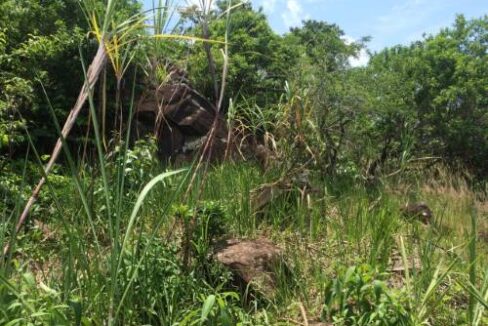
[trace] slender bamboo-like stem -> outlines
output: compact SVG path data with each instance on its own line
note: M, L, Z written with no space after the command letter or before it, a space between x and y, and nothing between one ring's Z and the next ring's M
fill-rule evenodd
M67 118L63 128L54 148L49 161L45 168L45 177L42 177L33 191L31 196L26 204L22 213L19 218L15 228L15 234L17 234L25 223L32 207L38 198L41 190L46 181L46 178L49 174L58 158L62 148L63 139L66 139L72 128L80 112L88 97L89 93L96 83L107 59L104 43L100 42L97 52L88 69L86 79L75 104ZM10 247L8 242L4 247L3 252L4 256L6 256Z
M212 78L214 90L215 101L218 101L219 97L219 88L217 78L215 61L212 54L211 50L211 46L209 42L205 42L204 47L208 62L209 66L209 71ZM210 37L207 22L205 18L204 18L202 22L203 36L204 39L209 40Z
M476 269L477 261L476 245L477 239L477 217L476 204L474 200L471 204L471 237L469 245L469 255L470 259L469 272L469 277L470 283L475 287L477 283L477 273ZM468 314L470 322L474 325L474 322L476 317L475 308L477 299L475 297L472 293L470 293L469 300L469 309Z
M215 101L216 105L218 105L219 97L219 87L217 78L216 67L215 61L211 49L211 44L208 42L204 42L204 48L207 58L209 71L212 79L213 84ZM212 1L210 0L207 1L203 0L201 3L202 13L200 18L201 22L202 30L202 38L206 40L210 40L210 33L208 24L208 20L210 15L210 9L212 5Z

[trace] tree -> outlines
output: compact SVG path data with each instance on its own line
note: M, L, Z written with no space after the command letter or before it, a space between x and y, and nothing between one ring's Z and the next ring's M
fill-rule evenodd
M86 37L88 30L88 22L78 0L56 0L48 1L26 0L5 0L0 3L0 152L5 151L7 147L13 150L20 148L26 144L21 127L27 125L39 152L49 151L57 137L44 91L43 86L59 120L63 122L83 83L84 76L80 59L80 48L84 56L88 57L94 54L96 43ZM140 6L135 0L125 0L118 15L128 15L137 11ZM87 118L78 120L79 127L85 125ZM100 6L103 2L94 0L92 4Z
M413 143L411 150L419 156L439 156L452 165L462 164L473 172L484 175L488 172L484 163L488 157L488 138L487 97L486 76L488 72L488 61L487 57L488 45L488 17L468 21L462 16L458 16L453 27L443 29L439 34L426 37L423 41L416 42L409 46L399 46L381 51L373 57L369 68L371 79L367 83L377 89L371 91L381 95L384 104L388 103L391 109L379 106L377 111L383 118L397 111L403 120L408 120ZM391 129L396 130L395 123L391 118L387 124ZM389 80L388 84L376 82L378 79ZM396 91L388 93L390 87L395 87Z
M262 105L268 102L276 102L283 89L286 74L290 63L283 59L284 48L280 36L273 32L267 21L266 17L261 10L255 11L248 1L232 9L229 22L224 14L228 7L228 1L219 1L208 22L209 34L210 39L223 41L226 33L228 33L229 53L229 61L228 74L226 82L226 98L244 98L251 103L256 102ZM208 58L203 49L203 45L199 45L192 48L188 66L192 80L200 91L213 99L213 82L208 69ZM212 56L216 60L218 84L221 85L220 74L223 64L222 55L218 46L214 45L212 49ZM197 25L192 28L192 33L198 36L202 36L202 27ZM237 4L236 0L231 4Z
M288 76L294 93L304 102L296 110L294 123L298 132L303 129L301 141L306 143L307 152L311 152L315 162L325 174L334 174L345 157L345 150L350 132L349 127L358 114L358 110L361 104L361 95L351 82L349 59L357 55L368 39L364 38L359 42L350 42L345 38L345 34L337 25L310 20L303 22L303 26L299 28L294 28L284 37L284 41L288 48L294 49L297 62L289 72Z

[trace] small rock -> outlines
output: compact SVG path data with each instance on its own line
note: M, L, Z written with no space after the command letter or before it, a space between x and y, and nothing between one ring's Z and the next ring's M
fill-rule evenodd
M265 292L271 291L274 289L276 281L276 270L282 260L282 250L266 238L254 240L244 240L242 241L234 239L227 240L217 247L213 256L215 260L231 270L236 277L246 286L251 283Z
M422 223L426 224L430 224L433 217L433 214L431 210L426 203L422 202L418 202L416 203L410 203L406 204L404 208L402 210L403 215L408 218L414 218L420 220Z
M488 230L483 230L478 232L478 239L486 243L488 243Z
M404 274L408 268L409 271L415 270L418 271L422 269L422 265L421 261L419 257L415 255L413 256L409 256L407 259L407 263L406 265L404 261L400 254L394 254L390 259L390 266L389 271L391 272Z

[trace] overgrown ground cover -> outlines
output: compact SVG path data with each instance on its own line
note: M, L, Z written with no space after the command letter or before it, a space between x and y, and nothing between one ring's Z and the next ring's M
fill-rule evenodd
M158 1L150 13L142 13L136 1L67 1L39 2L25 0L23 11L10 0L0 5L0 243L9 245L0 264L0 325L21 325L484 325L488 323L488 245L486 193L486 121L487 17L469 21L460 15L453 26L411 45L394 47L373 55L367 67L351 68L348 60L364 47L367 39L349 43L338 26L312 20L282 36L272 33L264 15L247 3L219 1L212 7L208 1L178 12L183 22L170 30L173 1ZM192 83L223 112L228 128L268 148L266 161L237 154L222 162L195 161L172 165L159 160L156 140L150 138L133 142L131 123L140 88L168 83L168 62L188 69ZM274 287L236 287L230 272L211 259L218 240L269 238L283 250L283 263L277 270ZM38 179L44 175L51 147L83 81L97 44L106 52L106 65L95 88L86 90L87 101L70 136L63 140L63 154L53 168L25 226L17 233L14 227ZM406 203L425 201L433 211L433 219L426 224L401 212ZM284 183L287 189L256 210L255 197L258 190ZM49 17L43 25L32 17ZM151 32L145 24L149 14Z
M224 163L211 168L201 191L195 185L187 195L188 169L171 176L166 171L149 192L141 189L150 179L145 169L116 183L117 171L109 171L109 188L105 189L95 171L85 171L81 184L87 195L85 208L73 179L62 174L52 176L48 198L34 211L26 233L19 235L7 264L3 266L2 287L2 323L31 324L102 324L108 321L119 324L208 324L231 325L239 323L252 325L301 324L322 321L339 324L411 325L425 323L436 325L456 325L469 323L470 319L482 326L487 320L482 315L486 297L487 248L484 219L486 207L461 179L444 176L433 178L422 176L391 180L372 190L353 180L324 181L313 177L315 187L321 188L321 194L303 198L298 191L276 199L266 210L257 214L250 207L250 191L260 185L275 179L279 171L262 172L254 163ZM208 258L215 240L224 236L246 238L268 237L283 248L289 270L279 275L275 291L248 296L230 284L228 273ZM436 219L431 225L404 219L400 210L407 199L422 198L431 205ZM185 235L191 230L190 259L184 263ZM138 171L138 160L125 164L126 171ZM195 215L197 221L194 228L188 228L188 222ZM6 222L19 212L16 208L11 215L2 215ZM159 165L153 165L154 175L164 171Z

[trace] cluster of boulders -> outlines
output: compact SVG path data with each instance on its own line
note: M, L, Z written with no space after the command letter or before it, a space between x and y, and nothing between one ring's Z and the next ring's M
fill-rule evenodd
M266 170L269 166L274 152L263 138L260 142L254 134L248 134L237 128L229 130L227 122L222 111L213 103L192 86L185 71L172 65L165 68L168 72L164 82L160 84L147 81L144 86L144 90L138 101L133 119L133 125L132 135L134 140L154 136L157 141L159 156L162 161L175 163L192 161L196 155L204 155L214 161L219 161L225 158L253 159Z

